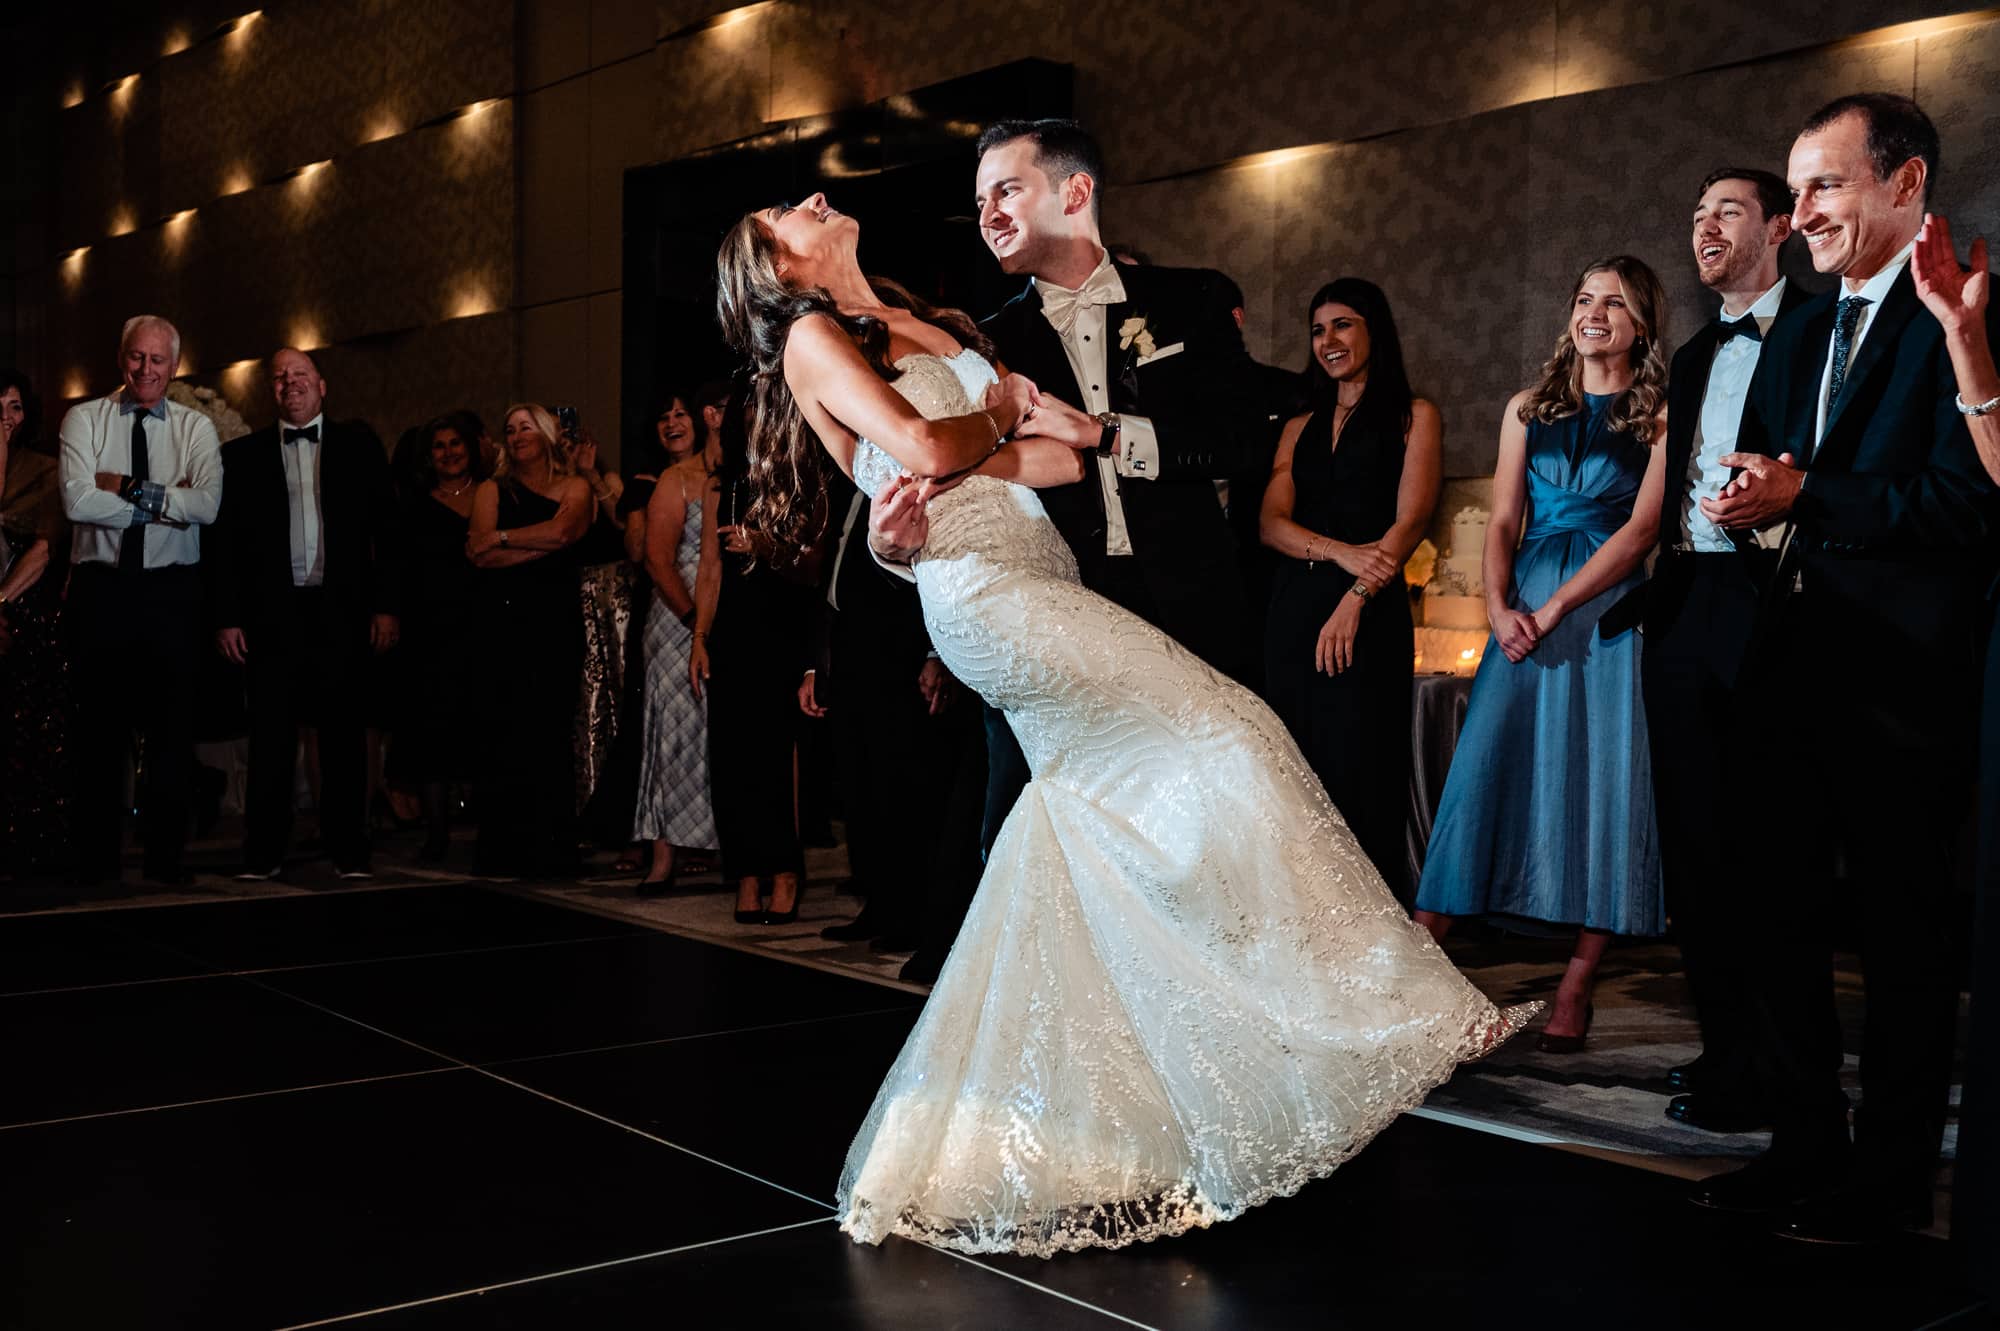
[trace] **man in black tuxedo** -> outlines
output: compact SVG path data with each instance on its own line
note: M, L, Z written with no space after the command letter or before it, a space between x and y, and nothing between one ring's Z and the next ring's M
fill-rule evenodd
M830 718L837 755L851 872L867 899L855 920L822 929L822 937L839 941L869 941L877 952L916 952L900 978L924 984L934 980L978 882L980 817L985 783L985 759L978 715L960 698L964 691L933 652L914 586L882 574L867 551L869 498L838 478L830 483L829 503L842 516L835 529L813 661L799 690L800 708L809 716Z
M1755 621L1759 594L1777 557L1748 532L1726 532L1707 518L1698 504L1719 494L1731 475L1718 459L1736 450L1744 403L1768 333L1809 295L1779 275L1779 254L1790 232L1791 193L1782 177L1756 168L1726 167L1703 180L1693 216L1692 247L1700 281L1722 298L1722 313L1695 333L1673 356L1669 390L1667 477L1655 570L1644 590L1644 689L1667 904L1702 1028L1703 1054L1696 1063L1668 1074L1679 1093L1668 1105L1668 1117L1708 1131L1737 1132L1763 1127L1766 1111L1745 1044L1747 968L1758 964L1758 944L1736 916L1735 862L1723 852L1727 800L1741 793L1727 757L1736 732L1737 682Z
M213 530L214 558L205 562L218 649L244 668L249 713L250 749L243 878L269 879L280 875L291 835L296 755L300 727L318 726L320 832L341 879L371 877L366 829L365 673L370 653L387 651L398 635L390 476L385 450L364 423L330 421L322 411L326 385L308 354L288 347L272 357L272 381L280 422L231 442L222 449L225 499Z
M1031 378L1044 396L1027 430L1093 451L1084 481L1038 492L1050 516L1076 555L1083 584L1146 619L1223 672L1247 679L1251 667L1234 542L1213 482L1245 469L1258 456L1267 429L1256 365L1246 353L1220 273L1113 263L1100 238L1097 202L1105 171L1096 142L1071 120L999 122L982 134L976 187L982 236L1006 272L1032 278L1025 290L983 324L1006 370ZM989 846L1028 773L1005 721L990 712L987 727L992 768L985 840Z
M1954 923L1949 856L1971 789L1982 595L1990 575L1996 499L1959 412L1941 325L1919 302L1907 265L1939 164L1936 128L1910 98L1880 92L1838 99L1811 118L1790 152L1793 221L1817 268L1841 281L1772 329L1756 371L1736 451L1719 461L1742 472L1700 510L1727 531L1786 524L1738 717L1747 740L1734 791L1718 806L1730 822L1731 853L1744 857L1747 923L1759 943L1756 1056L1773 1101L1772 1148L1748 1167L1706 1181L1693 1200L1722 1209L1767 1214L1785 1236L1833 1243L1866 1241L1930 1223L1932 1174L1947 1110L1962 938ZM1862 1096L1850 1144L1822 909L1837 850L1853 888L1867 984Z

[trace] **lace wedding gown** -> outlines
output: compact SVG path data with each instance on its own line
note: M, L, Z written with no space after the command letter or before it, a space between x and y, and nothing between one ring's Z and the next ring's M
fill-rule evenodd
M1030 489L978 475L931 501L929 537L914 570L933 644L953 674L1006 713L1034 775L1001 831L971 909L928 1002L856 1137L837 1193L841 1228L865 1243L898 1234L957 1251L1041 1254L1154 1239L1226 1219L1332 1171L1454 1071L1518 1030L1533 1008L1499 1011L1468 983L1386 890L1281 723L1259 700L1143 621L1079 585L1073 556ZM995 371L973 351L905 357L895 388L930 419L974 411ZM855 480L872 493L902 468L865 439L854 455Z

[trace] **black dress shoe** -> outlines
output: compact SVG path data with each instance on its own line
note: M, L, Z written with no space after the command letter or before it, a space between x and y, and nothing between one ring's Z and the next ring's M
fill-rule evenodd
M1768 1130L1771 1126L1769 1114L1751 1105L1735 1104L1711 1093L1696 1092L1674 1096L1665 1111L1667 1117L1685 1125L1704 1131L1716 1133L1741 1133Z
M898 974L898 979L905 983L930 985L938 979L946 953L942 950L922 949L905 962Z
M1866 1190L1844 1189L1803 1204L1777 1216L1772 1231L1777 1236L1797 1241L1833 1245L1858 1245L1885 1242L1929 1227L1933 1220L1933 1208L1929 1196L1896 1201Z
M1845 1164L1824 1162L1796 1163L1778 1161L1766 1153L1739 1169L1712 1176L1700 1182L1686 1194L1689 1202L1708 1209L1750 1215L1774 1214L1788 1211L1823 1193L1840 1177Z
M884 932L874 916L865 908L854 919L844 924L827 926L820 931L820 937L829 941L852 942L866 941L874 938Z
M1698 1060L1697 1062L1672 1068L1665 1074L1665 1082L1670 1089L1678 1093L1695 1091L1698 1074Z

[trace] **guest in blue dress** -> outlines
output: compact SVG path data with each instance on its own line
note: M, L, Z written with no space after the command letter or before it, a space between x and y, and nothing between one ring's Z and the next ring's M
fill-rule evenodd
M1467 720L1452 762L1417 895L1417 919L1441 940L1455 915L1496 914L1579 927L1578 938L1539 1046L1546 1052L1575 1053L1589 1028L1594 974L1611 934L1654 935L1663 931L1663 902L1636 629L1599 622L1642 577L1642 562L1655 541L1665 474L1665 293L1653 272L1635 257L1619 256L1589 265L1572 291L1568 321L1539 385L1512 398L1503 419L1483 571L1493 636L1473 685Z

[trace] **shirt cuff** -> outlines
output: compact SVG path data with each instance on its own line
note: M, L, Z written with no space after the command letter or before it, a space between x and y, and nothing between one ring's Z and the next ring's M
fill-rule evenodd
M1114 468L1118 476L1150 480L1158 477L1160 464L1159 445L1155 428L1149 417L1121 414L1120 419L1119 445L1115 451Z
M863 541L870 556L880 567L899 579L915 585L916 580L913 569L909 565L891 561L878 552L871 543Z
M157 521L164 513L166 501L166 486L148 481L137 482L131 502L139 517L134 520Z

